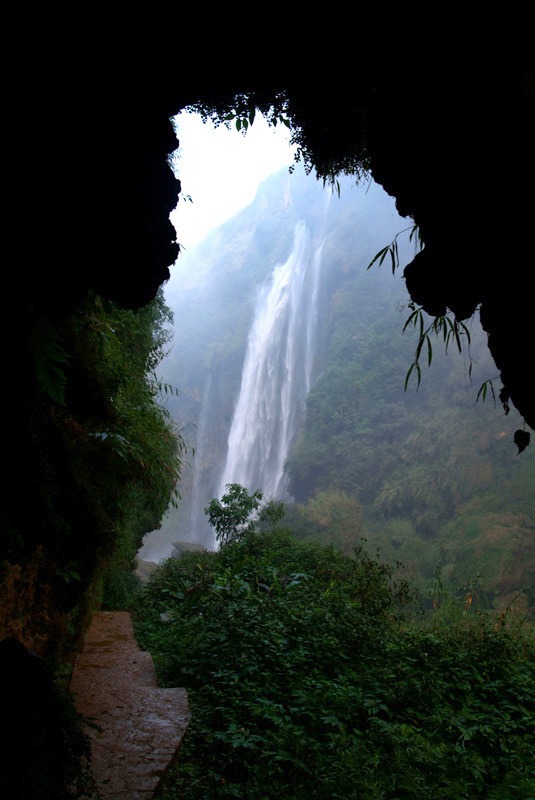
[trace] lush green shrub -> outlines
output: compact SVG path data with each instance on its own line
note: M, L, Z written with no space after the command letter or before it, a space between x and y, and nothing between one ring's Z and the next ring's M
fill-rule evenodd
M170 500L176 495L184 444L160 398L166 388L154 373L169 344L171 316L160 295L151 303L137 311L128 311L90 293L70 315L39 326L35 352L35 375L31 381L33 394L28 395L28 454L24 469L24 485L30 502L19 506L9 495L0 514L6 521L0 552L0 636L15 636L34 652L51 659L67 659L93 609L99 605L101 588L105 583L105 601L110 607L126 606L132 591L131 578L127 576L144 534L157 526Z
M136 605L136 629L141 642L152 651L163 683L187 687L194 713L177 768L163 798L341 798L488 798L535 797L535 770L532 753L535 730L535 665L533 641L526 633L506 630L497 620L466 613L448 624L437 624L438 616L414 618L414 600L406 584L393 584L393 569L357 550L351 558L334 549L294 541L287 531L269 534L252 533L216 554L190 554L160 567Z

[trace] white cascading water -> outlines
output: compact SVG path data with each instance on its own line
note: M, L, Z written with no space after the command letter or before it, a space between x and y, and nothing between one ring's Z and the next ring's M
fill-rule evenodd
M213 531L210 527L207 519L203 513L204 500L202 491L203 483L203 468L210 435L209 424L210 395L212 384L212 377L209 373L204 387L201 405L201 411L199 419L197 441L196 446L194 479L192 493L189 541L202 543L212 547Z
M257 301L243 368L241 386L228 439L227 455L220 482L219 497L224 493L226 484L239 483L252 492L261 489L265 498L287 498L287 476L284 471L284 464L304 410L306 398L311 386L313 374L314 346L321 262L322 243L315 247L305 222L296 225L292 251L286 263L276 266L269 280L262 287Z

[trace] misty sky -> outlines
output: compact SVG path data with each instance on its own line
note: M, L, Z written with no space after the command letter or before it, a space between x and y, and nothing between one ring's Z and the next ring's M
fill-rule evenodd
M240 209L248 205L253 199L259 184L272 173L293 162L295 149L289 146L290 131L281 125L271 129L263 118L257 114L254 123L245 135L237 131L233 125L229 131L223 124L216 129L211 123L204 124L199 116L191 113L181 113L174 118L180 146L173 156L173 167L182 184L182 189L177 208L171 213L171 219L177 231L177 241L186 249L204 238L209 230L220 225ZM190 195L192 202L185 198Z

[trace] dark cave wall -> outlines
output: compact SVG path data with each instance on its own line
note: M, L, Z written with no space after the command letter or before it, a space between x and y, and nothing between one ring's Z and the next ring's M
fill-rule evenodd
M168 165L168 156L178 145L170 119L176 108L164 92L143 93L138 85L114 86L112 80L84 86L44 81L11 117L11 139L6 167L9 202L7 232L12 246L2 274L4 354L3 449L5 464L0 511L0 571L1 631L15 636L41 655L62 654L75 640L65 629L64 616L99 602L92 583L104 545L96 532L103 510L80 501L81 492L71 464L76 427L98 419L106 426L105 399L93 388L82 359L72 349L74 327L87 326L87 310L82 310L90 292L134 310L152 300L180 251L169 215L176 204L180 186ZM49 374L64 371L67 381L65 406L42 388L43 361ZM63 580L58 559L74 564L82 579ZM62 347L67 348L67 359L57 361ZM9 609L18 609L9 621Z
M43 317L53 322L72 314L90 289L131 309L150 301L180 251L169 217L181 189L167 162L177 143L169 118L197 98L199 91L176 86L170 78L157 86L127 79L95 82L72 98L63 90L31 98L35 125L25 124L15 131L14 188L11 196L13 255L3 275L5 295L3 318L6 339L12 342L3 365L11 385L8 391L4 451L10 469L4 484L5 499L1 513L5 530L23 525L32 543L39 542L43 508L29 504L27 499L39 493L39 463L34 458L40 429L34 425L36 407L48 414L36 384L32 343ZM529 241L533 202L525 197L535 178L532 143L535 139L533 105L514 82L505 82L497 95L474 104L462 83L451 83L448 103L432 94L426 102L407 107L404 82L391 86L391 76L380 76L377 82L357 83L349 104L347 86L327 82L289 88L294 110L315 158L327 160L330 153L339 164L348 149L366 153L373 176L396 199L400 213L412 216L421 229L427 249L406 269L407 286L414 300L433 314L443 313L446 306L465 319L478 304L493 354L511 399L531 427L535 426L533 392L525 377L533 356L533 336L530 324L533 274ZM87 397L86 414L93 412ZM337 111L325 115L326 106Z
M436 315L447 307L465 319L479 303L492 352L512 399L532 428L535 423L533 405L525 386L525 348L530 339L528 299L532 290L529 245L532 205L528 195L533 184L533 100L526 98L530 84L524 74L493 73L490 91L474 101L475 75L451 72L446 88L436 85L416 103L407 103L407 76L379 73L356 80L351 90L328 77L307 85L289 86L296 115L314 149L313 157L343 163L343 155L364 142L374 179L396 198L400 214L414 216L427 247L406 271L407 286L414 300ZM181 188L166 162L177 143L169 118L202 93L200 88L179 86L169 76L152 83L125 74L122 78L92 81L72 99L60 90L35 96L34 127L15 131L20 154L35 152L34 182L16 179L13 226L16 255L3 276L7 297L22 297L30 315L64 314L91 289L132 309L146 303L165 279L180 250L169 217ZM21 310L11 307L4 318L8 328L16 329Z
M531 322L534 284L529 241L533 215L532 189L535 179L535 163L532 146L535 136L535 110L532 100L512 96L496 98L494 103L470 101L462 93L448 115L443 104L425 106L411 115L411 120L397 127L395 137L389 134L388 120L392 118L393 108L390 103L373 115L370 137L372 157L371 166L374 177L396 200L400 213L411 215L419 226L426 247L405 270L406 285L414 302L432 315L443 315L448 308L461 320L469 318L479 306L482 324L489 337L489 346L507 393L530 427L535 428L535 407L532 390L527 379L528 365L533 359L533 332Z
M138 308L152 299L180 251L169 217L180 188L166 161L177 143L169 118L201 94L197 88L183 87L179 78L144 74L146 64L134 74L126 63L115 71L97 71L93 51L82 76L73 73L71 62L60 54L56 70L50 67L50 56L34 67L24 91L8 80L14 103L7 115L4 172L6 258L2 273L4 354L3 499L0 510L0 562L17 550L12 569L24 576L22 604L14 589L11 595L18 639L45 656L52 650L67 662L70 655L57 643L63 634L61 613L79 604L88 585L71 582L64 610L53 595L54 563L40 561L45 529L53 530L54 509L43 500L43 453L54 448L55 440L48 432L58 411L36 384L35 338L46 319L53 325L73 315L90 290L129 308ZM533 392L528 376L533 360L533 259L530 241L533 214L534 156L533 99L526 99L534 79L491 80L485 98L475 106L481 71L479 65L470 83L466 75L450 75L447 97L435 87L429 95L423 89L425 67L409 81L402 68L388 75L357 77L358 67L345 71L338 64L334 73L316 84L308 77L292 90L300 108L297 115L321 154L343 159L345 149L364 139L374 179L396 198L400 214L411 214L421 229L427 250L407 270L407 285L415 301L436 314L447 306L464 318L479 304L492 353L513 402L531 427L535 427ZM54 479L52 495L70 492L61 453L57 448L46 464L47 480ZM81 523L74 529L84 550L93 550L90 509L72 508ZM14 719L20 712L24 681L10 687ZM27 767L29 752L25 729L12 738ZM3 654L0 659L7 674L16 661ZM47 632L54 644L39 646L39 634ZM32 606L33 621L21 618L21 609ZM45 723L54 715L42 696ZM85 414L97 413L88 396ZM6 563L0 563L5 588Z

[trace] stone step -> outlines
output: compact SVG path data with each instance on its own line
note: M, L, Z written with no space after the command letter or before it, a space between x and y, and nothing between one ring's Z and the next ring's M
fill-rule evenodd
M97 669L99 673L99 680L113 685L116 674L127 673L131 681L137 685L157 688L157 680L153 660L149 653L138 650L131 653L122 654L112 663L103 662L102 653L85 652L76 658L77 675L76 692L85 684L90 686L97 678Z
M91 762L96 784L104 800L135 800L142 798L149 800L176 753L188 725L190 715L186 691L180 688L162 689L157 687L154 666L150 654L140 650L134 638L130 616L124 612L100 612L94 615L86 636L83 651L76 659L71 682L76 708L87 720L87 731L91 745Z

